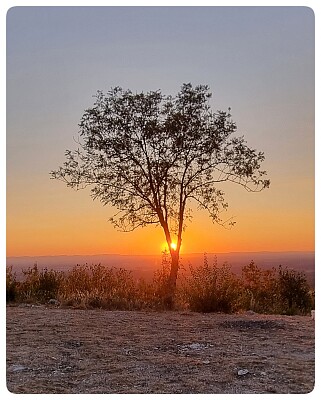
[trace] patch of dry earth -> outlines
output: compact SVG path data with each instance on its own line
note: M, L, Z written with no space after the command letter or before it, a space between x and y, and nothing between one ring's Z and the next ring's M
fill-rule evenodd
M7 388L14 393L207 393L307 393L313 390L315 357L314 340L314 322L310 317L296 316L270 316L254 314L204 314L188 312L148 312L63 309L53 307L21 305L7 308ZM248 370L244 375L238 375L239 370Z

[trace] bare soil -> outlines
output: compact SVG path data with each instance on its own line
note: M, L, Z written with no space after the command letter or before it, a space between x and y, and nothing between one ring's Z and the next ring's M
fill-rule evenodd
M14 393L225 393L307 393L313 390L315 377L314 321L308 316L270 316L251 313L230 315L222 314L206 314L187 312L148 312L64 309L56 307L21 305L7 307L7 389Z

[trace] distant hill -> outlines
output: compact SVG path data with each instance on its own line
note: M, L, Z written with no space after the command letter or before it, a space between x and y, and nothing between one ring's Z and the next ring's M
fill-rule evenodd
M141 277L148 279L152 277L154 272L161 266L162 255L130 255L108 254L101 254L99 255L76 255L68 256L64 255L52 256L16 257L7 257L6 262L7 266L12 266L18 278L22 275L21 270L31 267L36 263L40 269L45 268L63 271L70 269L76 265L93 264L101 264L107 266L132 270L134 276ZM281 265L295 270L305 272L310 284L314 287L315 252L232 252L230 253L219 253L215 254L211 253L206 254L209 264L213 263L216 257L219 266L225 262L227 262L235 273L240 273L242 266L249 264L253 260L260 268L270 268ZM189 263L195 266L203 264L204 254L196 253L191 254L182 254L181 261L184 267L188 269Z

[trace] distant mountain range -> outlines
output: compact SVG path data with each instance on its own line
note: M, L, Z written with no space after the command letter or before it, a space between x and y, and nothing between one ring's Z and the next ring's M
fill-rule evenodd
M107 266L132 270L134 275L140 277L149 278L153 276L154 271L161 267L162 255L130 255L108 254L101 254L99 255L75 255L43 256L7 257L6 262L7 266L12 266L18 277L20 276L22 270L31 267L35 264L40 268L46 268L61 271L67 270L77 265L92 264L101 264ZM252 260L261 268L267 268L278 267L279 265L305 273L310 283L314 286L315 256L315 252L233 252L229 253L219 253L215 254L211 253L206 254L209 263L211 264L217 259L218 266L226 262L230 265L232 270L238 274L241 270L242 266L249 264ZM204 254L198 253L182 254L181 261L184 267L188 269L189 263L194 266L201 265L204 259Z

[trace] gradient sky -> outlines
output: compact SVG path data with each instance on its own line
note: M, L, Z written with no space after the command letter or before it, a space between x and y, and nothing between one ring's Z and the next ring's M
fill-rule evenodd
M7 256L111 253L134 254L156 254L161 251L164 241L162 229L151 227L128 233L117 232L107 220L114 211L89 198L89 190L76 192L66 187L62 182L51 180L48 173L63 163L65 150L74 148L80 119L85 109L93 104L93 96L97 90L107 91L115 85L138 92L161 89L164 94L176 94L183 82L209 85L213 94L211 102L213 110L231 108L232 116L238 127L238 135L244 135L250 146L265 152L266 158L264 165L272 186L261 193L249 193L238 186L228 185L225 189L229 207L225 218L233 216L237 222L232 231L212 224L205 212L196 212L183 237L183 252L272 251L314 251L314 15L311 9L303 7L170 7L14 7L7 13Z

